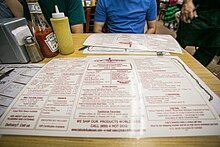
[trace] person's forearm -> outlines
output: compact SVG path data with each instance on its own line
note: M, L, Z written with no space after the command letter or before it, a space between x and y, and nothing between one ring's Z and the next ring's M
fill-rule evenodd
M156 28L150 28L144 33L149 34L155 34L156 32Z
M17 0L5 0L6 4L12 12L15 17L23 17L23 7L21 3Z
M157 23L156 25L156 18L155 20L147 21L147 26L148 28L146 32L144 33L149 34L155 34L156 32Z
M96 33L103 33L102 30L104 26L104 23L102 23L94 22L94 30L92 30Z
M78 24L76 25L72 25L71 28L72 33L83 33L83 24Z
M102 29L95 29L94 27L94 33L102 33Z

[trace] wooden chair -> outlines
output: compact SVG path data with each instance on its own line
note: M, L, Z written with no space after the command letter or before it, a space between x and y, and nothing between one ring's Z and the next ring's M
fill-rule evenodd
M84 7L86 22L86 24L84 26L84 32L87 33L92 33L93 32L94 24L94 20L95 10L95 6L87 6L89 7Z

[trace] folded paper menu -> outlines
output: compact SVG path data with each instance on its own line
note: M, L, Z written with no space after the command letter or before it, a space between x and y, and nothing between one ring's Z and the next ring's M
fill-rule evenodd
M180 46L176 40L170 35L156 34L91 34L85 41L83 45L86 46L104 47L113 48L121 48L129 50L130 49L140 51L161 52L180 53L182 53L182 50Z

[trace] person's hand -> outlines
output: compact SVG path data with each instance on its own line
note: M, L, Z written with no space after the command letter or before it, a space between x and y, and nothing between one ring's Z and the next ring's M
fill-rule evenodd
M190 23L193 18L198 17L196 12L196 8L192 1L193 0L186 0L183 4L181 12L181 20L185 22L186 23Z
M182 5L183 4L183 0L177 0L177 4Z

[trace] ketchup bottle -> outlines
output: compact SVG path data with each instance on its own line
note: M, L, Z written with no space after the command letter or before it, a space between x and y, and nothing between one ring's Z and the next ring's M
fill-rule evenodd
M37 1L38 0L29 0L28 6L31 14L32 20L32 27L34 35L41 49L41 51L44 57L49 58L53 57L59 54L57 40L51 28L47 22L43 14Z
M41 16L43 15L34 14L35 24L34 29L34 33L37 41L41 49L41 51L44 57L50 58L55 56L59 54L58 48L58 44L55 36L51 28L47 23L46 20L42 20L45 18Z

